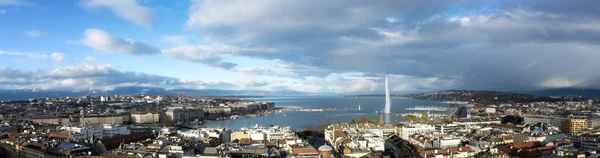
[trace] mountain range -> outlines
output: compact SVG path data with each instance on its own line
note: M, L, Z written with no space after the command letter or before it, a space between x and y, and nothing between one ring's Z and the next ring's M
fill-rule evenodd
M179 89L167 90L163 88L132 87L120 87L107 91L98 91L96 90L71 92L67 91L44 91L22 90L0 90L0 100L18 100L32 98L44 98L48 97L51 98L73 96L100 96L123 95L176 95L180 92L189 96L292 96L315 95L314 93L301 92L289 90L271 91L247 90L228 90L206 89L202 90L190 89Z
M95 90L70 92L68 91L44 91L22 90L0 90L0 100L16 100L32 98L40 98L51 97L49 98L72 96L83 96L88 95L92 96L113 95L134 95L138 94L151 95L177 95L178 92L183 92L184 95L195 96L286 96L329 95L337 95L339 94L323 93L316 93L304 92L289 90L270 91L248 90L228 90L206 89L201 90L193 89L177 89L169 90L162 88L152 88L131 86L133 87L121 87L106 91L99 91ZM577 95L587 97L600 97L600 89L585 89L563 88L561 89L529 90L513 91L506 91L506 93L518 93L539 96L558 96Z

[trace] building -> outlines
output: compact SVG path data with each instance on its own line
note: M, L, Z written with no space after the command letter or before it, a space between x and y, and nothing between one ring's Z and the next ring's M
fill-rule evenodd
M524 122L524 118L519 116L510 115L506 115L508 116L502 117L501 122L503 124L511 123L512 124L520 124Z
M176 122L189 122L203 119L205 113L201 110L203 109L193 108L169 108L165 113L169 120Z
M147 124L158 123L159 121L159 115L157 112L143 111L139 111L131 113L131 118L133 123L140 124Z
M469 118L470 116L469 112L469 108L465 106L461 107L458 110L458 117L461 118Z
M435 128L433 125L421 124L406 124L398 128L398 132L397 132L401 137L402 138L406 140L409 140L409 136L414 134L425 133L431 133L435 132Z
M109 125L107 124L103 125L95 124L97 125L86 126L88 127L74 126L68 126L62 127L59 129L64 130L71 134L69 135L70 139L80 140L89 139L89 137L93 135L94 137L102 139L106 138L110 138L119 135L127 135L131 134L131 131L125 126L115 126Z
M494 108L485 108L485 113L496 113L496 109Z
M101 96L100 99L101 102L109 102L110 101L110 97L108 96Z
M233 111L240 112L251 112L260 110L261 105L257 103L251 102L250 103L246 102L241 102L243 103L238 103L229 105L232 109Z
M124 123L123 116L121 115L86 115L85 118L84 117L86 123L93 124L122 124ZM80 124L82 121L84 120L80 120Z
M585 119L567 119L566 121L565 119L560 127L561 131L569 134L576 133L583 131L586 127L587 123L587 120Z
M461 143L461 140L458 138L441 138L443 139L438 139L433 141L433 146L436 148L447 148L456 147L460 147Z
M230 115L232 112L232 108L230 107L204 107L203 109L205 114L210 115Z
M541 115L526 115L522 118L524 118L524 122L528 124L532 124L543 123L551 125L557 127L561 127L562 125L563 120L565 120L564 118L558 117L553 117Z
M60 122L60 117L58 116L32 116L31 115L30 120L36 123L42 123L49 124L56 123Z

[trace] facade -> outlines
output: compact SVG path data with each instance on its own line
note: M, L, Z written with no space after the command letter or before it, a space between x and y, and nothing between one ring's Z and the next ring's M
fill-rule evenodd
M110 138L115 136L118 135L127 135L131 134L131 131L125 126L100 125L93 125L95 126L83 127L78 126L64 127L59 128L66 131L70 134L70 138L76 140L89 139L89 137L93 135L94 137L102 139L106 138Z
M31 116L30 120L36 123L40 123L51 124L57 122L61 121L60 120L59 116Z
M564 120L561 126L561 131L570 134L579 132L583 131L586 127L587 123L587 120L585 119L566 119L568 120Z
M496 113L496 109L494 108L485 108L485 113Z
M123 124L124 122L122 115L87 115L89 116L85 116L85 122L91 124ZM83 122L83 120L79 121L82 122Z
M230 107L204 107L203 109L206 114L210 115L221 114L228 115L232 113L232 108Z
M435 128L433 125L421 124L410 124L399 127L397 134L398 133L401 137L402 138L409 141L409 136L414 134L427 133L431 133L435 132Z
M165 113L170 120L177 122L189 122L203 119L204 115L204 112L201 110L203 109L191 108L170 108L170 109L165 112Z
M251 102L253 103L240 103L228 105L232 108L233 111L242 112L256 111L260 109L261 105L257 103Z
M554 117L539 115L527 115L522 118L524 118L524 122L528 124L532 124L543 123L551 125L557 127L561 127L562 125L563 120L566 120L563 118L558 117Z
M138 124L145 124L158 123L159 121L159 114L155 112L141 111L137 111L139 112L133 112L131 115L132 122Z
M440 139L433 141L433 146L436 148L447 148L456 147L460 147L461 143L461 140L458 138L442 138L444 139Z
M462 108L461 106L458 110L459 115L457 116L460 118L469 118L470 116L469 112L468 107L464 106Z

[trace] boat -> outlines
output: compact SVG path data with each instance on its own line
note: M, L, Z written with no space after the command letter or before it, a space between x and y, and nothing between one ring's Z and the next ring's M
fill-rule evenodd
M288 116L286 114L282 114L282 116Z

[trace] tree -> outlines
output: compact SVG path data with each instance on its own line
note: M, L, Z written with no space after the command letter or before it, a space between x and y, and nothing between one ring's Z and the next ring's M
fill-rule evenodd
M351 124L355 124L357 122L355 121L357 120L353 119L348 123Z
M417 116L413 115L408 115L408 118L412 121L410 122L415 122L419 121L419 118Z
M429 120L429 116L427 111L424 111L421 117L421 120L425 122L428 122Z
M336 118L335 123L337 124L341 124L341 122L339 118Z
M369 123L373 124L377 124L379 122L375 119L371 119L370 118Z
M306 131L308 132L312 132L314 129L314 127L310 125L306 127Z
M362 116L364 117L360 117L357 122L359 124L363 124L368 123L369 119L369 118Z

